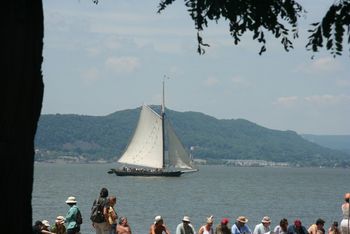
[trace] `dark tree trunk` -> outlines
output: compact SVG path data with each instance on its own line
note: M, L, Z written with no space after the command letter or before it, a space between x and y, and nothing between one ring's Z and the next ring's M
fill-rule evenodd
M1 72L0 87L1 112L0 117L0 150L2 157L1 202L7 208L1 212L5 216L4 223L4 232L23 234L31 233L33 223L31 202L33 185L34 151L34 139L41 110L44 86L43 84L41 67L42 63L43 37L43 15L42 0L14 0L12 1L4 1L1 6L3 19L2 23L4 31L2 33L3 40L1 57L4 65Z

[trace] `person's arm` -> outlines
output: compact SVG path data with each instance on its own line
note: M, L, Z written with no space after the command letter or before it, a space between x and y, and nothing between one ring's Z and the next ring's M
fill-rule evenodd
M232 225L231 230L231 234L236 234L236 225Z
M150 234L155 234L155 226L153 223L150 227Z
M43 229L42 228L41 233L46 234L55 234L47 230Z
M192 229L193 233L193 234L197 234L196 233L194 226L191 224L189 224Z
M244 232L242 233L248 234L252 234L252 232L250 228L249 229L248 225L245 224L243 228Z
M170 234L170 230L163 224L164 229L166 234Z
M198 234L203 234L204 230L203 227L201 227L198 232Z
M253 234L260 234L260 225L256 225L254 229Z
M310 226L307 230L308 233L311 234L317 234L313 232L315 231L314 230L313 226L314 225Z
M181 234L181 224L178 224L176 230L176 234Z
M222 232L219 228L219 226L216 226L215 231L214 233L217 234L222 234Z

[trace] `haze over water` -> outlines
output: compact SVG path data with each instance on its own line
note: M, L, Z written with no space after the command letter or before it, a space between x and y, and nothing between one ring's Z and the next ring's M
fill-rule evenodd
M277 225L280 219L286 217L290 223L299 217L307 228L318 218L323 218L326 222L325 227L328 228L332 222L341 220L341 212L340 207L343 201L343 194L350 191L350 169L310 168L242 168L222 166L201 166L199 172L186 174L178 178L154 177L119 177L106 172L115 165L109 164L55 164L35 163L33 197L32 195L33 221L47 219L52 225L57 215L65 215L69 207L65 202L68 196L75 196L83 216L82 234L94 233L89 217L91 204L98 195L102 187L108 188L109 194L117 196L117 202L116 209L119 216L127 216L132 230L133 234L147 233L150 225L156 215L162 215L166 224L170 230L174 234L176 227L184 215L189 215L197 232L209 215L214 215L214 225L218 224L221 218L226 217L230 219L230 227L234 222L236 217L242 215L247 216L249 220L248 225L251 229L266 215L270 216L272 220L271 229Z

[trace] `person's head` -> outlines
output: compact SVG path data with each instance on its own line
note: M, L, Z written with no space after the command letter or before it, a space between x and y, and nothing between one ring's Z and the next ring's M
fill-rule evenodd
M127 224L127 217L122 216L122 217L119 218L119 223L120 225L124 225Z
M270 217L266 216L265 215L261 221L263 225L267 227L268 226L271 224L271 220Z
M288 224L288 220L286 218L282 218L284 219L281 219L279 224L282 229L283 230L287 230Z
M66 204L69 204L67 205L72 206L76 204L77 202L75 197L73 196L72 196L68 197L68 199L66 200Z
M334 221L332 225L332 228L336 229L337 227L338 229L338 222L336 221Z
M223 225L227 225L229 223L229 219L227 218L223 218L221 221L222 226Z
M108 199L109 205L113 206L114 205L116 204L117 200L116 196L110 196Z
M350 193L346 193L344 196L345 202L349 203L350 199Z
M63 225L65 221L65 218L62 216L57 216L57 217L55 221L56 224L59 225Z
M317 225L317 229L321 230L324 226L325 222L323 219L319 218L320 219L317 219L315 224Z
M50 226L49 221L47 220L43 220L41 221L43 225L42 227L44 228L42 229L49 230Z
M34 225L35 227L39 227L41 229L44 224L39 220L35 221Z
M301 220L297 219L294 221L294 226L298 229L300 229L302 225Z
M108 189L103 187L100 192L100 197L105 198L109 197L108 196Z
M157 225L162 225L163 223L163 218L159 215L155 217L154 220L154 224Z
M237 223L235 223L239 226L244 226L248 221L248 219L244 216L240 216L236 219Z
M183 224L185 225L189 225L190 221L191 222L189 217L188 216L184 216L182 220Z
M209 217L207 217L206 221L206 225L211 226L213 225L214 219L212 215Z

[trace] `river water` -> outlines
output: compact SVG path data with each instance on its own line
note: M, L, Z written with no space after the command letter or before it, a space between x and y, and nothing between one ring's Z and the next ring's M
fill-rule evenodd
M314 223L317 218L323 218L326 222L325 227L329 227L333 221L341 221L341 206L345 192L350 192L350 169L312 168L272 168L268 167L246 168L219 166L200 166L198 172L185 174L178 178L156 177L119 177L106 172L114 165L104 164L65 164L35 163L34 185L32 197L33 221L47 219L52 225L57 215L65 215L69 207L65 202L68 196L75 196L82 213L84 222L81 229L82 234L94 233L89 217L91 205L102 187L108 188L109 194L117 196L117 203L115 207L119 216L127 216L133 233L134 234L148 233L149 227L156 215L163 216L165 223L173 234L175 233L176 226L181 220L184 215L189 215L197 231L208 216L214 215L214 226L224 217L230 218L230 226L240 214L249 218L248 226L252 229L266 215L272 218L271 228L278 225L280 218L287 218L291 224L296 218L300 218L306 227Z

